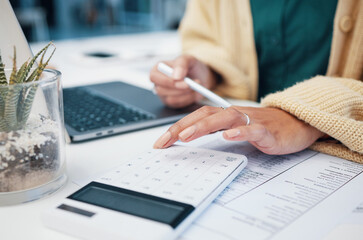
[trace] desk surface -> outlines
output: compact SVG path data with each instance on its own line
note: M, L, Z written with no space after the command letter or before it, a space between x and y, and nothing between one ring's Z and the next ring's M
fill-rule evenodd
M68 181L65 186L55 193L45 198L25 204L6 207L0 207L0 219L1 239L74 239L71 237L46 228L41 224L40 214L43 209L53 205L58 200L67 196L78 188L72 181L76 179L86 179L90 176L94 176L117 165L120 159L126 158L152 146L157 136L165 130L165 126L147 130L115 136L90 142L66 146L66 160ZM133 36L121 36L56 42L57 50L51 64L62 72L63 86L70 86L119 79L146 87L152 86L148 80L148 69L156 60L152 55L153 49L148 50L144 35L137 35ZM162 33L146 35L153 45L164 44L176 50L170 54L177 54L179 47L173 48L172 44L178 45L176 33ZM104 51L126 56L123 58L110 60L103 62L98 59L84 58L83 54L91 51ZM138 64L138 59L144 56L131 55L132 46L137 51L149 51L151 57L144 59L145 65ZM45 44L41 43L32 46L34 53ZM125 54L122 49L127 49Z
M159 59L170 59L179 54L180 50L180 44L176 32L157 33L115 36L90 39L72 40L56 42L57 50L51 64L62 72L63 86L71 86L119 79L146 88L153 87L148 78L149 70ZM46 228L41 224L40 215L43 210L52 206L61 199L67 196L79 188L76 182L81 182L108 170L117 165L121 159L125 159L151 147L158 136L166 130L168 126L154 128L110 137L94 141L66 146L66 159L68 180L65 186L51 196L32 202L20 205L5 207L0 207L0 233L1 239L60 239L64 240L75 238ZM93 51L113 53L118 56L104 61L100 59L88 58L83 55ZM36 44L31 47L36 51L44 44ZM237 104L250 104L252 103L236 101Z
M178 55L180 50L178 38L176 32L164 32L160 33L113 36L98 38L61 41L55 43L57 47L56 53L50 64L61 71L63 87L73 86L112 80L122 80L146 88L151 88L152 85L149 80L149 69L158 61L162 59L170 59ZM119 135L84 143L66 145L66 171L68 180L65 186L50 196L29 203L6 207L0 207L0 219L1 239L64 239L75 239L67 235L46 228L41 224L40 215L42 210L54 205L57 201L69 195L80 187L73 182L88 179L110 169L118 164L120 160L135 155L141 151L151 148L155 140L166 130L168 125L136 132ZM117 57L106 60L86 57L85 53L96 52L114 53ZM33 52L38 51L45 43L39 43L32 46Z

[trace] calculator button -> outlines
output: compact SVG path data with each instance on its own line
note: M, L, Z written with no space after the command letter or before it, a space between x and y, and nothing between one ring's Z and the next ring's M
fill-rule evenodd
M212 192L218 187L220 183L226 179L232 171L241 163L241 159L237 155L233 154L226 156L226 153L219 153L214 151L204 150L201 153L194 149L177 147L160 150L153 150L145 153L136 158L122 163L119 167L98 179L98 181L123 188L164 198L191 204L196 206Z
M177 193L178 192L177 189L167 188L161 188L157 190L158 191L153 192L153 195L161 197L175 200Z
M113 184L113 182L118 181L116 180L122 176L118 173L121 171L118 170L116 171L114 171L97 179L97 181L102 183L109 184Z

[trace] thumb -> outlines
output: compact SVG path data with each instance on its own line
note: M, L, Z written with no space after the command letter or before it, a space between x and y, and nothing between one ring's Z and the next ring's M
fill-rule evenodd
M227 140L234 141L249 141L253 145L263 152L269 154L276 154L278 149L278 144L274 135L269 132L263 125L259 124L252 124L247 126L242 126L235 128L227 130L223 133L223 137Z

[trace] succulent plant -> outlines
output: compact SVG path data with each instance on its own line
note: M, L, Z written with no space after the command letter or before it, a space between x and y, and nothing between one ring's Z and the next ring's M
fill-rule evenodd
M13 67L8 81L5 72L5 66L0 53L0 132L8 132L21 129L23 128L27 121L32 107L33 102L37 89L37 82L40 78L43 71L48 64L55 51L55 47L47 60L44 63L44 58L47 51L50 46L54 46L52 42L50 42L31 59L23 63L19 69L17 68L16 55L16 49L14 46ZM36 65L36 60L40 57L39 65Z

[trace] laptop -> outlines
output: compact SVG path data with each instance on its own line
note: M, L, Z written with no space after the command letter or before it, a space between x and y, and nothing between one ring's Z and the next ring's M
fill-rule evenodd
M80 142L104 137L116 134L128 132L162 125L175 122L194 110L198 109L202 105L192 105L188 107L180 109L174 109L166 107L157 96L150 91L133 85L118 81L97 84L68 88L63 88L65 126L71 142Z

